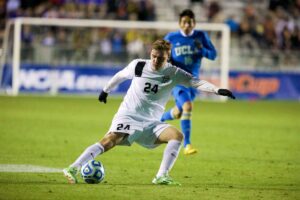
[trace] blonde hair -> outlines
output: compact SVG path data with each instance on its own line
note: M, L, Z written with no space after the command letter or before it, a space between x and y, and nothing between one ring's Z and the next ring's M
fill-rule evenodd
M168 53L168 55L170 55L171 45L172 44L167 41L162 39L159 39L155 41L152 45L152 49L162 51L164 51Z

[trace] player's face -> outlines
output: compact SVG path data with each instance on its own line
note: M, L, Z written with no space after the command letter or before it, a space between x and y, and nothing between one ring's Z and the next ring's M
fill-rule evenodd
M168 59L168 53L165 51L152 49L151 54L152 67L156 70L158 70L165 65Z
M183 16L180 20L179 24L180 28L186 35L190 34L193 29L194 29L195 25L195 20L191 18L188 16Z

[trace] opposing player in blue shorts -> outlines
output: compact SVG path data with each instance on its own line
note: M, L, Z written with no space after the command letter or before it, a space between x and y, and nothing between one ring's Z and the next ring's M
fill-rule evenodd
M195 30L195 16L192 10L187 9L182 11L179 17L179 22L180 30L175 32L171 32L166 35L164 39L170 42L172 46L170 62L174 65L190 73L195 77L199 77L199 73L201 65L201 61L203 57L213 60L216 58L217 54L216 50L211 41L207 33L200 30ZM192 103L196 96L198 92L193 88L188 88L181 85L177 85L172 92L176 102L176 106L171 109L163 114L161 121L177 119L181 119L181 128L184 135L184 154L189 155L197 153L197 149L193 148L191 144L190 138L191 134L191 117L193 105Z

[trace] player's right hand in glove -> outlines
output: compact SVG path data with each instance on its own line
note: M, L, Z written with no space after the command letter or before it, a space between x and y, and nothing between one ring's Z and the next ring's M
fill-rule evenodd
M235 99L236 98L230 90L224 89L219 89L218 92L219 95L224 96L231 97L229 98Z
M98 99L100 102L104 102L106 105L107 99L108 93L107 93L103 91L102 90L98 98Z

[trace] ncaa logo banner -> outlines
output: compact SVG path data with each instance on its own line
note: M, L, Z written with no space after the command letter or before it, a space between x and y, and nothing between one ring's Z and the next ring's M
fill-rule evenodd
M82 94L89 93L99 93L105 85L111 78L115 74L122 68L98 66L61 66L39 65L22 65L19 76L20 84L20 92L48 92L55 87L58 93ZM249 100L262 99L300 100L300 72L253 72L249 71L245 72L241 71L230 71L229 82L229 87L234 93L238 99L251 99ZM1 88L11 88L12 84L12 70L10 66L6 65L3 70L2 77ZM127 91L131 81L125 81L111 92L116 94L123 93ZM207 76L203 75L201 78L211 82L218 86L221 81L217 78L212 78L212 76Z
M47 65L23 65L20 70L19 78L20 86L20 92L48 92L55 87L58 93L99 93L105 85L112 77L116 73L122 68L118 68L96 67L95 66L91 67L88 66L84 67L72 66L54 67ZM2 86L9 88L12 84L11 75L11 68L6 67L4 71L2 82ZM112 91L112 93L122 93L126 92L130 84L130 81L125 81Z

